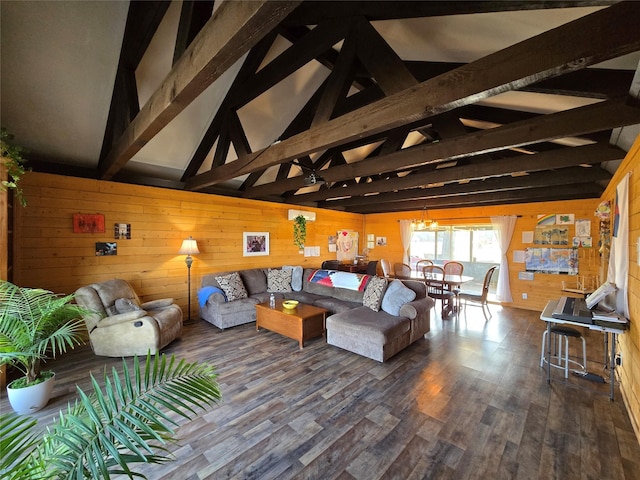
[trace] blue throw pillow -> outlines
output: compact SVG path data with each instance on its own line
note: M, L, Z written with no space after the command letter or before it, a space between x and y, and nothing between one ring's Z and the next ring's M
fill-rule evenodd
M301 291L303 286L303 266L283 266L282 269L284 270L289 269L293 270L292 274L291 285L293 291Z
M416 292L406 286L399 280L396 279L389 283L389 284L384 295L381 306L382 310L391 315L399 316L401 307L406 303L413 301L416 296Z
M224 291L219 288L211 286L206 286L201 288L198 292L198 298L201 309L204 307L210 295L214 293L221 293L225 297L225 301L227 301L226 295L225 295Z

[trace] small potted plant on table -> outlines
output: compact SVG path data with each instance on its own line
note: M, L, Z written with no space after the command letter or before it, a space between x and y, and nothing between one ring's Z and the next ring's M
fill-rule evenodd
M22 372L23 376L15 380L7 385L7 394L12 407L19 414L32 413L44 407L48 402L52 392L54 376L53 372L42 371L41 363L51 356L66 352L67 348L72 348L83 343L86 331L81 315L85 311L79 306L71 303L73 295L61 296L43 289L22 288L3 280L0 284L0 364L13 366Z

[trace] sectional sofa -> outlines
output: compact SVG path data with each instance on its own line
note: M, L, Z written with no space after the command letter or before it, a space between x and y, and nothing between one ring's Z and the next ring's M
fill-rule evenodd
M328 270L285 266L277 269L251 269L215 273L203 276L198 294L201 318L222 329L256 321L255 304L268 302L272 292L278 298L292 299L327 309L329 313L326 320L326 337L329 344L367 357L382 363L430 331L430 311L435 301L427 296L425 285L421 282L409 280L389 280L381 277Z

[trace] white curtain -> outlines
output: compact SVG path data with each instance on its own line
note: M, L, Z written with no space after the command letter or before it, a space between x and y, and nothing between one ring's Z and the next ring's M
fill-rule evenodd
M616 188L615 208L612 212L612 225L611 232L612 236L607 281L615 284L617 288L616 295L616 311L628 318L630 317L628 303L627 283L628 279L629 247L629 221L628 198L628 188L630 173L628 173L621 181Z
M411 225L411 220L400 220L399 224L400 226L400 230L401 240L403 248L403 263L410 265L408 251L410 247L412 234Z
M499 270L496 296L497 300L507 302L513 302L510 288L508 262L507 254L510 243L515 227L517 216L497 216L491 218L491 220L501 253L501 258Z

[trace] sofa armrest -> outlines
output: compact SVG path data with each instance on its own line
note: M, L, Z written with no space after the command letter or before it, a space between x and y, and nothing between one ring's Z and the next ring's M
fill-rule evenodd
M413 320L419 316L426 315L428 314L430 309L433 307L434 301L430 297L426 297L408 302L401 306L400 311L400 315L408 318Z
M224 294L216 292L211 294L207 297L207 299L206 303L215 304L222 304L227 302L227 300Z
M164 299L158 299L149 301L141 304L140 307L144 310L151 310L163 308L170 306L175 303L173 298L166 298Z
M132 321L147 316L147 312L144 310L137 310L133 311L106 317L100 320L95 328L102 328L107 327L118 324Z

